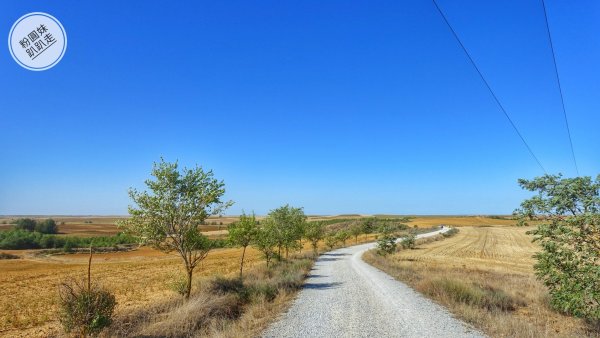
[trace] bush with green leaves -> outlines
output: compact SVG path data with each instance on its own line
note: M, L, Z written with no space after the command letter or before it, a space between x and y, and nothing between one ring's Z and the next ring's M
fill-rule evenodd
M400 241L401 247L404 249L414 249L416 244L416 235L411 231Z
M519 185L524 189L538 194L522 202L520 208L515 211L521 225L527 225L530 220L537 220L537 228L528 232L534 236L534 241L540 245L541 249L535 256L537 262L534 266L536 274L549 289L551 305L558 311L591 320L600 321L600 175L594 180L589 177L564 178L560 175L545 175L531 180L519 179Z
M54 234L58 233L58 226L54 220L52 219L45 219L47 220L35 222L37 223L36 224L34 230L41 233L48 234Z
M131 244L139 241L135 237L121 233L111 236L87 237L65 236L58 236L50 234L45 234L38 232L31 232L23 230L10 230L0 232L0 249L14 250L31 249L51 249L68 248L68 249L89 247L92 242L95 247L112 247L123 244Z
M30 231L30 232L35 230L36 222L34 219L28 218L20 218L15 221L14 229L19 230Z
M383 256L385 256L394 252L395 252L396 248L396 237L391 235L392 234L385 234L381 236L380 236L378 240L377 241L377 253Z

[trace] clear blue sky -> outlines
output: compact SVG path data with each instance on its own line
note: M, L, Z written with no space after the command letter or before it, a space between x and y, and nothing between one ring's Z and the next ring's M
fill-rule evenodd
M0 31L6 38L13 23L24 14L37 11L50 13L61 21L68 33L68 48L60 64L45 72L31 72L15 64L5 44L0 49L0 214L126 214L128 187L142 187L154 162L160 158L214 170L216 176L226 181L227 197L237 202L228 213L253 210L260 214L285 203L304 207L307 213L483 214L511 212L528 194L519 189L516 180L543 174L505 119L429 0L376 2L336 1L93 1L5 1L0 4ZM438 0L464 42L548 172L575 176L557 89L540 0L466 1ZM600 64L600 3L592 0L580 1L546 0L580 174L595 176L600 172Z

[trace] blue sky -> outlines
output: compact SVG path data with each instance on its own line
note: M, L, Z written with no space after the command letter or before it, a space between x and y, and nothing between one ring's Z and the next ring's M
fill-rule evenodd
M543 174L505 119L429 0L376 2L334 1L238 1L140 2L127 1L67 2L14 1L0 3L0 29L7 37L12 24L26 12L48 12L62 22L68 34L68 48L62 61L49 71L33 72L19 67L5 46L0 54L0 214L126 214L128 187L141 187L159 156L190 166L200 164L226 183L228 198L237 202L228 213L253 210L260 214L286 203L304 207L308 214L370 213L421 214L481 214L510 213L528 194L518 188L517 178L530 178ZM548 172L575 176L557 89L540 1L438 1L499 97ZM546 0L575 151L582 175L596 176L600 171L600 108L600 2Z

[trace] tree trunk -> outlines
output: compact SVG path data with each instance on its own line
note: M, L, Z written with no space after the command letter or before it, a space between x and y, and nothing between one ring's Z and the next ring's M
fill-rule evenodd
M243 268L245 253L247 247L245 246L244 245L241 259L240 270L240 280L244 279L243 278Z
M185 298L186 300L189 299L191 292L192 282L193 272L193 268L187 267L187 282Z

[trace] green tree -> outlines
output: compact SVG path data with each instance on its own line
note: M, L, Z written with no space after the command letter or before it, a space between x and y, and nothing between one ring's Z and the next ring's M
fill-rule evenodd
M363 228L361 224L359 223L354 223L350 228L349 232L355 239L355 243L358 244L358 239L359 235L363 233Z
M244 278L243 277L243 269L245 254L247 248L256 238L258 232L258 228L256 220L254 213L249 216L244 213L240 216L239 221L233 223L228 226L228 238L231 243L236 246L243 248L242 253L240 264L240 279Z
M324 238L325 234L325 222L316 221L314 222L308 222L305 227L304 236L311 244L313 252L316 257L318 254L318 242Z
M373 218L368 218L364 220L362 224L362 233L365 233L365 239L367 235L373 233L375 229L375 223Z
M43 221L41 221L36 223L35 227L35 231L46 234L54 234L58 233L58 226L54 220L52 219L47 219Z
M219 214L233 203L220 200L225 193L224 182L214 178L212 170L205 172L201 167L178 169L178 163L168 163L161 158L161 162L155 163L151 174L155 179L147 179L145 183L149 191L140 192L133 188L129 190L129 195L137 207L129 206L130 219L119 222L119 226L127 232L140 237L142 242L165 252L176 251L182 258L186 273L187 281L186 300L190 296L194 269L208 254L212 247L212 242L200 232L199 225L208 217Z
M304 230L304 225L306 221L306 217L302 208L295 208L286 204L286 205L270 211L267 217L269 219L274 223L275 227L274 231L277 239L278 257L281 257L281 250L285 248L286 258L287 259L289 250L298 248L300 245L299 241L301 240Z
M268 267L273 257L278 256L274 249L278 242L276 234L276 227L272 220L267 218L263 221L261 225L258 229L255 240L252 245L261 252L265 258L267 267Z
M20 218L15 221L15 225L14 228L18 230L33 231L34 231L36 226L36 222L34 219L28 218Z
M416 244L416 236L414 232L413 231L409 231L409 232L401 241L401 243L400 243L403 249L414 249Z
M335 235L339 243L340 241L344 247L346 245L346 241L350 238L350 233L344 230L341 230L336 233L336 235Z
M522 179L518 181L520 186L528 191L537 192L535 196L522 202L520 208L515 211L521 225L526 225L531 220L538 220L537 229L527 232L534 235L534 241L540 244L542 250L535 255L537 261L534 267L537 275L549 289L552 306L559 311L590 320L600 320L600 174L594 181L589 177L564 178L560 175L546 175L529 180Z
M396 249L396 242L397 236L392 226L382 226L380 230L381 235L377 241L377 253L383 256L393 253Z
M325 236L325 245L331 250L337 245L338 241L338 239L335 233L330 233Z

